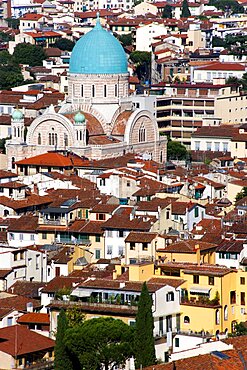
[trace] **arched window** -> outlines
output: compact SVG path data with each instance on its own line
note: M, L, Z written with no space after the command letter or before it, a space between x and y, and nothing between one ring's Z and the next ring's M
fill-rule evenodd
M92 85L92 97L95 97L95 85Z
M52 145L51 133L49 133L49 145Z
M215 324L218 325L220 324L220 313L218 308L215 312Z
M185 324L189 324L190 323L190 319L189 316L184 316L184 322Z
M228 307L226 304L224 307L224 320L228 320Z
M83 97L84 89L82 84L81 87L81 97Z
M119 85L115 84L115 97L119 96L118 95L118 86Z
M38 145L41 145L41 133L38 133Z
M12 169L15 169L15 158L13 156L11 161L12 163Z
M17 137L20 137L20 130L18 126L17 131Z
M145 142L146 140L146 130L144 125L142 124L139 130L139 142Z
M107 97L107 87L108 86L104 85L104 97Z
M14 126L13 131L13 136L16 137L16 128Z
M67 147L68 145L68 136L65 132L64 134L64 146Z

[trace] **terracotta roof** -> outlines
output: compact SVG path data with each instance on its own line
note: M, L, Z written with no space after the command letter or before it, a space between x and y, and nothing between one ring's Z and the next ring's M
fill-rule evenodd
M21 324L28 323L46 324L50 324L49 314L43 313L38 313L30 312L32 313L27 313L18 318L17 322Z
M43 154L28 158L29 159L24 159L16 162L17 165L36 165L42 166L63 167L72 167L72 164L70 159L58 153L54 152L49 152L44 154Z
M33 282L22 280L17 280L8 290L8 292L14 294L24 296L28 298L35 298L39 297L39 292L38 292L40 288L44 287L45 283L39 282Z
M243 249L244 248L243 245L245 242L246 241L236 240L222 240L222 241L218 246L216 250L216 252L222 252L237 253L239 254Z
M24 199L22 200L14 200L4 196L0 196L0 204L15 210L28 209L35 206L35 207L51 203L51 199L47 196L39 196L35 194L31 194Z
M10 269L0 269L0 279L4 279L12 270Z
M150 243L157 237L157 233L146 232L130 232L125 241L126 242L131 243L129 242L144 243Z
M27 308L27 303L32 303L34 309L40 308L41 306L39 301L34 299L25 297L20 295L13 295L6 298L0 298L0 307L5 308L9 308L14 309L20 311L26 312Z
M104 222L98 221L92 221L80 220L76 220L69 226L67 230L70 232L77 232L81 234L96 234L103 235L102 224L103 226Z
M18 356L31 353L53 349L55 344L54 340L48 338L43 335L39 334L28 329L24 326L17 325L13 325L5 328L0 329L0 339L1 337L0 346L0 352L7 353L14 357L14 356L18 355Z
M37 21L41 18L45 16L43 14L31 13L27 13L25 14L19 19L22 20Z
M18 177L18 175L10 171L8 171L0 170L0 178L2 179L7 178Z
M205 66L197 68L197 70L213 70L220 71L218 70L229 71L245 71L245 66L239 63L218 62L216 62Z
M195 263L179 262L167 262L159 265L161 268L167 271L178 270L183 270L184 273L191 274L195 273L201 275L223 276L231 272L236 272L236 270L228 268L225 266L216 265L208 264L203 264L199 265Z
M72 277L58 276L60 277L56 277L46 284L42 290L43 293L54 293L63 288L72 288L74 283L78 283L83 279L80 277Z
M0 186L2 188L19 189L22 188L27 188L27 185L16 181L11 181L9 182L1 183Z
M130 218L129 214L125 214L125 209L121 208L110 218L110 219L106 221L102 227L104 228L102 229L117 229L130 230L145 231L149 231L154 221L154 219L150 217L146 218L141 216L131 219Z
M179 198L172 198L168 197L166 198L154 198L149 201L142 201L137 203L137 211L145 211L156 212L160 209L163 209L170 205L172 200L175 200Z
M188 202L181 202L177 201L172 203L172 214L185 215L187 211L189 211L194 208L197 204L196 203Z
M88 131L89 137L97 135L104 135L104 131L99 120L93 115L87 112L81 111L85 117L86 121L86 127ZM74 122L74 118L75 114L73 113L67 113L63 115L68 118L73 124Z
M198 246L200 250L201 251L210 250L215 248L218 246L215 244L203 242L199 240L181 240L181 241L168 245L165 249L166 252L173 253L183 253L196 254L196 247Z
M107 213L112 214L115 209L119 207L119 204L105 204L99 203L93 207L90 211L90 213Z
M13 232L20 232L18 231L25 232L35 232L37 228L38 224L38 216L34 216L31 214L25 214L27 215L23 215L19 218L12 219L10 224L8 228L8 231Z
M191 357L170 362L171 363L157 365L153 365L149 367L145 367L144 370L197 370L202 370L200 369L209 370L244 370L246 361L246 354L244 354L245 358L243 361L243 353L237 350L220 351L219 356L217 356L217 351L202 355L196 356ZM226 358L222 358L220 355L221 353L227 356ZM244 343L246 344L246 340Z

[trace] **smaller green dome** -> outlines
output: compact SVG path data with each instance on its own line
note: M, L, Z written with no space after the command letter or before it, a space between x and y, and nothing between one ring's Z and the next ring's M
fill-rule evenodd
M85 121L85 117L83 113L79 112L74 116L74 119L75 123L80 124L80 123L84 123Z
M12 114L12 119L15 120L22 120L23 118L23 114L19 109L15 109Z

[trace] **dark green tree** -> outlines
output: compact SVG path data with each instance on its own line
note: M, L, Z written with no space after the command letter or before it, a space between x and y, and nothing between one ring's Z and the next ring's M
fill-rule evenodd
M225 40L217 36L214 36L212 39L212 46L215 47L225 47L226 45Z
M236 78L238 77L233 76L229 76L226 80L226 84L230 84L240 86L241 84L241 79Z
M238 193L237 194L235 198L236 201L238 201L242 199L247 196L247 187L243 187L241 191Z
M139 51L138 50L133 52L130 55L130 60L134 63L136 67L136 71L137 75L140 80L148 80L150 79L151 61L151 52Z
M59 48L60 50L67 51L72 51L73 48L75 44L76 43L66 38L61 38L55 42L53 46Z
M247 335L247 328L244 322L240 322L239 324L235 324L235 333L233 333L237 336Z
M143 283L142 290L138 304L138 312L136 317L135 334L135 350L136 368L145 367L155 364L156 359L155 356L155 347L153 333L154 326L154 322L152 312L152 299L147 287L146 282Z
M68 323L66 315L63 309L62 309L58 317L57 332L56 336L55 351L54 369L57 370L73 370L73 367L71 359L68 351L65 345L64 339L66 332L68 328Z
M10 88L18 86L22 84L24 80L19 67L14 66L10 65L5 65L0 67L0 89L10 89Z
M14 39L14 37L10 35L9 34L4 32L0 32L0 39L2 42L6 42L13 41Z
M13 55L13 59L14 63L18 64L26 64L30 66L38 66L42 65L42 61L46 58L46 55L42 47L40 46L33 45L29 43L20 43L15 47Z
M188 153L186 147L179 142L168 139L167 150L167 158L170 160L176 159L179 160L187 159L188 157Z
M244 73L241 79L240 80L242 87L243 90L246 91L247 91L247 73Z
M119 35L118 40L119 38L119 40L123 46L128 46L132 45L133 40L132 35L131 33L128 34Z
M167 18L171 19L172 17L172 9L171 5L168 4L166 5L165 6L162 13L162 18Z
M85 321L82 326L76 326L67 331L65 339L65 343L70 352L77 358L80 364L80 369L89 370L97 370L102 369L109 370L116 366L121 366L133 355L132 344L133 329L121 320L116 320L112 318L98 318Z
M6 18L5 20L7 23L9 28L18 29L20 24L20 20L15 18L13 18L9 17L11 18Z
M244 13L244 7L241 5L235 0L210 0L209 3L209 5L215 6L216 8L221 10L229 14L233 13L237 14L238 13Z
M187 0L183 0L182 6L182 10L181 17L183 18L187 18L191 16L191 13L189 9L188 2Z
M8 51L6 50L2 50L4 51L0 51L0 63L1 67L3 65L7 65L11 63L12 57Z

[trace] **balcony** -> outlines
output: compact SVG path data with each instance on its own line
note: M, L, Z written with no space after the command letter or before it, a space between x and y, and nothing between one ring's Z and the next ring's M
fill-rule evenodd
M44 217L40 217L39 220L39 224L43 225L60 226L67 226L67 220L65 218L49 219L48 219Z

